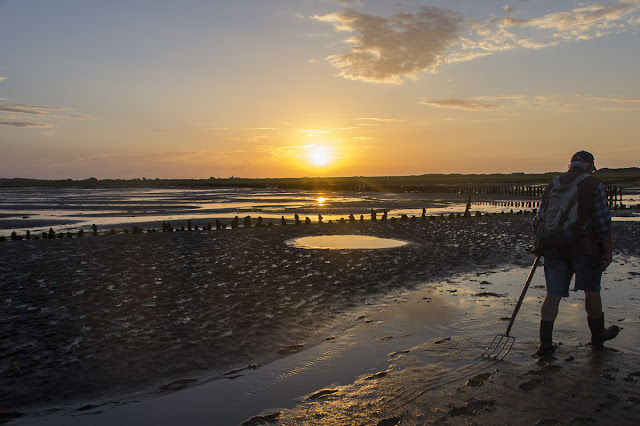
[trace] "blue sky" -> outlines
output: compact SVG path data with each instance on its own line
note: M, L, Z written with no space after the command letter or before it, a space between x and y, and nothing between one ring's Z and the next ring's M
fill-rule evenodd
M435 173L479 173L564 170L572 153L583 148L594 153L598 167L640 167L639 125L640 101L640 1L456 1L289 1L243 0L231 2L181 1L72 1L0 0L0 145L4 157L0 177L79 178L187 177L198 178L235 176L256 177L392 175Z

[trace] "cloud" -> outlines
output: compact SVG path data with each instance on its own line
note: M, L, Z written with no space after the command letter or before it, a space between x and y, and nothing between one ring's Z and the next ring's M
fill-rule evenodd
M402 120L393 118L388 118L368 117L361 117L363 118L358 118L358 120L369 121L381 122L390 123L406 123L406 120Z
M298 130L308 136L317 136L331 132L331 129L300 129Z
M120 153L116 154L108 153L99 153L74 157L74 161L83 162L88 162L92 161L97 162L132 163L134 164L143 159L145 163L169 163L196 160L206 161L223 158L226 158L227 154L218 152L214 152L203 149L199 150L187 151L177 151L159 152L139 154L140 153Z
M640 103L640 98L592 98L594 99L604 101L614 102L631 103Z
M35 115L51 115L47 113L42 111L39 111L37 107L33 107L29 106L13 104L9 104L7 105L0 105L0 111L18 114Z
M601 110L610 111L633 111L640 107L640 98L633 98L611 97L588 97L586 98L595 101L601 102L600 107Z
M1 122L0 120L0 126L18 127L21 128L49 128L56 127L50 124L41 123L25 122Z
M30 118L34 116L41 118L59 118L82 119L94 119L93 117L77 114L60 114L56 112L64 111L74 111L71 108L50 106L23 104L7 103L0 103L0 112L2 117L18 119L25 118ZM52 125L35 125L33 126L16 126L19 127L55 127ZM0 99L1 102L7 99ZM23 123L21 122L15 121L18 123Z
M445 50L457 40L459 32L464 22L461 16L449 10L424 6L416 13L400 13L387 17L383 17L365 14L350 8L334 13L313 16L316 20L332 24L335 30L356 34L345 40L350 45L345 53L332 55L327 58L332 65L340 70L339 75L348 79L372 82L401 83L403 77L417 79L421 73L428 71L438 65Z
M638 18L632 15L640 11L640 2L636 0L622 0L611 3L590 5L566 11L548 14L540 18L524 19L504 18L504 27L527 27L536 30L550 30L553 37L568 40L583 40L602 36L616 30L623 30L632 22Z
M441 108L458 109L462 110L483 112L500 110L504 111L504 115L518 115L535 110L545 109L560 112L571 112L576 110L576 105L571 103L563 102L551 97L543 96L509 95L511 96L483 96L466 99L450 99L428 100L425 98L420 98L419 103L430 106Z
M362 6L363 6L363 2L360 0L331 0L329 1L333 3L343 7Z
M329 56L326 60L339 70L338 75L348 79L382 83L402 83L404 79L419 79L424 73L437 72L440 65L466 61L518 48L539 49L556 46L561 43L593 39L640 25L640 0L620 0L609 3L598 3L527 19L517 18L516 13L509 5L505 6L506 17L477 22L463 20L461 15L451 10L424 6L414 13L404 12L385 17L366 14L349 7L338 12L313 16L315 20L333 25L335 31L351 33L344 41L348 45L345 52Z
M445 108L460 109L478 111L489 111L501 108L499 105L479 102L470 100L458 99L453 99L433 100L429 101L423 98L420 102L422 104L429 105L437 107Z

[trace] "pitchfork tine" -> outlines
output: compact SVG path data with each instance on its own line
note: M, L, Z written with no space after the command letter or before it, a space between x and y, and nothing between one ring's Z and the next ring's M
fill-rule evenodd
M540 256L537 256L532 266L526 282L523 288L519 299L512 315L505 334L500 334L496 335L491 343L480 356L484 357L493 358L497 360L502 360L507 354L509 352L515 341L515 337L509 335L512 326L523 301L540 259Z

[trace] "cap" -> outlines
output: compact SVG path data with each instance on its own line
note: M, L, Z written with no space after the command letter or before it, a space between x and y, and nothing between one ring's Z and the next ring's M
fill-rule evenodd
M578 151L573 155L571 159L571 163L575 162L579 162L588 163L594 166L594 170L595 169L594 158L594 156L590 153L586 151Z

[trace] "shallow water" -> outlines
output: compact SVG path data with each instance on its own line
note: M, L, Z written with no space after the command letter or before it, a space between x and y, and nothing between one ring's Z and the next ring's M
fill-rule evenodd
M379 221L385 210L391 218L403 215L420 217L424 211L426 215L442 215L464 213L466 205L466 195L361 193L267 189L228 188L206 189L136 189L10 188L0 190L0 234L7 236L13 231L23 235L28 229L33 233L42 233L52 227L57 232L73 232L82 229L88 232L95 223L101 231L139 223L144 227L160 227L162 222L171 222L174 227L186 226L187 220L192 220L194 226L215 225L216 218L222 220L226 226L230 226L230 219L238 215L241 221L246 216L251 216L255 225L257 217L279 224L282 217L292 225L296 213L303 222L306 217L315 222L322 216L325 222L346 219L352 214L358 219L369 220L373 208ZM471 212L496 213L529 208L529 204L538 201L522 199L481 201L473 199Z
M377 304L360 307L349 315L357 320L355 326L334 335L318 345L255 370L247 369L238 373L234 380L217 380L164 396L119 406L114 402L83 411L84 417L70 412L46 417L34 424L62 425L68 423L71 414L76 425L94 425L125 424L142 421L146 424L237 424L267 409L271 411L292 407L320 389L331 389L352 383L357 379L387 371L391 362L411 351L414 356L455 367L468 364L478 357L496 333L504 333L505 318L510 316L528 272L526 267L457 276L443 281L424 284L413 290L392 294L380 300ZM639 266L640 258L624 258L617 261L607 273L606 310L611 313L610 320L626 327L618 338L608 345L626 353L637 354L640 341L636 311L638 304L634 297L640 286L631 273ZM540 302L544 295L544 276L541 269L534 277L511 334L518 337L513 350L506 359L534 364L530 356L536 349ZM574 293L561 307L554 336L568 348L578 347L588 335L580 296ZM448 344L453 339L455 348ZM412 352L419 345L421 350Z
M367 236L359 235L323 235L321 236L301 237L286 242L288 245L299 248L312 249L329 249L333 250L354 249L380 249L400 247L409 243L404 241Z

